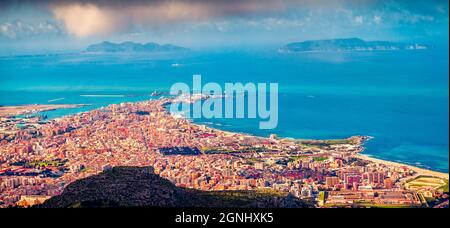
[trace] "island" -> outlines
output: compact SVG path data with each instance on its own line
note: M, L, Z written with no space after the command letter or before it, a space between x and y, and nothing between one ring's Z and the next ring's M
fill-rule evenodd
M368 136L355 136L343 139L319 140L302 140L281 138L274 135L263 137L214 129L171 114L165 107L177 98L170 97L132 103L113 104L105 107L49 121L38 125L28 124L6 137L0 134L0 207L27 207L40 204L44 207L134 206L193 206L197 202L200 207L206 206L201 203L213 198L227 197L227 207L236 207L245 201L248 207L273 206L270 202L286 202L278 205L298 207L448 207L448 174L428 171L410 166L371 159L360 154L364 151L364 143L372 138ZM147 189L148 184L135 179L141 173L155 185ZM182 201L187 194L199 201ZM158 191L159 185L171 191ZM8 126L11 122L5 121L1 125ZM248 199L256 199L252 204ZM125 191L130 194L122 196ZM168 202L161 205L157 202ZM151 167L151 171L143 167Z
M300 42L290 43L279 49L279 52L286 53L309 52L330 52L353 51L383 51L406 50L412 50L427 49L428 46L421 44L417 44L401 43L385 41L366 41L359 38L346 38L344 39L313 40Z
M128 42L116 43L106 41L96 44L89 45L86 50L87 53L144 53L167 52L173 52L188 51L189 49L182 47L170 44L166 44L162 45L155 43L151 42L143 44L134 42Z

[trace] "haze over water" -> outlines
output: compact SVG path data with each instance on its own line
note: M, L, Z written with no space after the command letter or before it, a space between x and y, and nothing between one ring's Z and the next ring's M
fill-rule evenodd
M365 154L384 159L406 163L448 173L449 138L448 61L448 49L435 48L430 50L370 52L281 54L274 50L255 51L195 52L173 55L106 55L74 54L14 56L0 57L0 105L82 103L93 105L87 107L46 112L47 117L52 118L88 110L114 103L152 99L149 95L154 90L167 91L174 82L184 82L192 84L192 74L201 74L204 82L216 82L220 84L228 82L279 82L279 123L277 128L272 130L259 130L257 119L195 119L196 122L208 124L221 129L265 136L274 133L282 137L317 139L345 138L355 135L367 135L376 137L367 143ZM132 95L123 97L88 97L79 95L101 95L105 94Z

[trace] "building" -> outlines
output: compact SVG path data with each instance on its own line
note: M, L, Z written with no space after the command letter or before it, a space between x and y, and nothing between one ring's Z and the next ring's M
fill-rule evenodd
M255 169L262 170L264 169L264 163L262 162L256 162L254 166L255 166Z
M326 186L330 188L332 188L336 185L339 184L339 178L337 177L326 177Z

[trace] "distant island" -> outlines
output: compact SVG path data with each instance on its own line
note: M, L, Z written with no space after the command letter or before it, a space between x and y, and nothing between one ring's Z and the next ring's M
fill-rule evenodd
M427 49L428 47L424 45L420 44L416 44L400 43L385 41L367 41L357 38L348 38L344 39L339 39L317 40L313 40L301 42L290 43L279 49L280 52L294 53L299 52L324 52L355 51L376 51L399 50L410 50Z
M189 49L183 47L177 46L170 44L166 44L162 45L155 43L151 42L143 44L140 43L130 42L115 43L111 42L105 41L100 43L96 44L89 45L86 50L86 52L90 52L111 53L111 52L118 53L123 52L128 53L132 53L136 52L141 53L165 52L185 51Z

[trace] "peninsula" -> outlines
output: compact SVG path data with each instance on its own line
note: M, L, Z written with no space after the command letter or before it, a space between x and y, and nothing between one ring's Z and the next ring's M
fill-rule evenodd
M27 206L41 203L52 197L63 194L64 188L79 180L94 176L120 166L131 167L152 167L154 173L172 183L177 187L212 192L229 191L272 191L284 193L305 201L312 202L317 207L436 207L448 204L448 174L435 175L410 166L394 164L368 159L359 155L364 149L363 144L369 137L359 136L338 140L289 140L272 136L268 138L224 131L193 123L186 119L173 117L165 107L174 98L160 98L162 99L131 103L113 104L107 107L61 118L42 124L29 123L13 134L6 136L0 134L0 208L14 205ZM139 203L139 197L132 196L134 203L128 206L148 205L148 201ZM99 194L97 198L90 196L89 201L104 200ZM145 194L153 194L147 190ZM8 121L1 124L8 125Z

